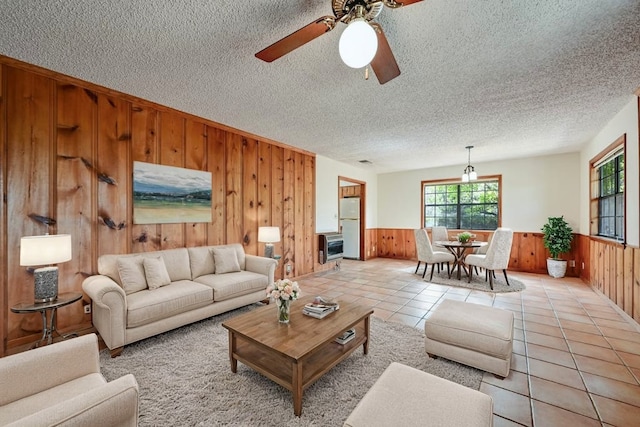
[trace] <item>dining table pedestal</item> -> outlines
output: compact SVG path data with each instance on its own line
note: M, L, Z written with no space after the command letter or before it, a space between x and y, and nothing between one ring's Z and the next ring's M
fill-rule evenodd
M463 269L468 276L467 266L464 262L467 250L468 251L482 247L488 244L487 242L471 241L464 243L457 241L436 241L435 244L446 248L449 252L453 254L455 258L453 268L451 271L450 276L457 270L457 279L460 280L462 271Z

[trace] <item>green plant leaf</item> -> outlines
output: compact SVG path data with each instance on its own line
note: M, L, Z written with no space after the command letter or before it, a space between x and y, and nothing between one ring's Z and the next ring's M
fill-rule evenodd
M553 259L559 259L559 255L570 251L573 237L572 229L562 216L560 217L549 217L547 222L542 228L544 245L549 251Z

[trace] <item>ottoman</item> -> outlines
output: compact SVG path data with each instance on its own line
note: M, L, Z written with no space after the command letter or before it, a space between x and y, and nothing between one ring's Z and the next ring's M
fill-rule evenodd
M513 345L514 314L510 311L482 305L447 299L442 302L425 322L425 346L428 356L439 356L492 373L496 376L504 378L509 374Z
M431 426L490 427L493 421L493 399L488 395L408 366L392 362L365 395L344 423L345 427Z

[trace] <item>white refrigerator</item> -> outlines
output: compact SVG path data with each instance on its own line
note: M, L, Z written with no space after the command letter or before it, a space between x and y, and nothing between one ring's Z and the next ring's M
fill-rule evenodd
M360 198L342 198L340 201L340 223L344 240L343 253L344 258L360 259Z

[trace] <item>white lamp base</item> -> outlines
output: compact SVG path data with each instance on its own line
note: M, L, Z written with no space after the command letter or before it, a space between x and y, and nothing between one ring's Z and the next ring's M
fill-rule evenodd
M35 287L34 292L34 300L36 303L49 302L53 301L57 298L58 292L58 267L45 267L34 270L34 283Z

